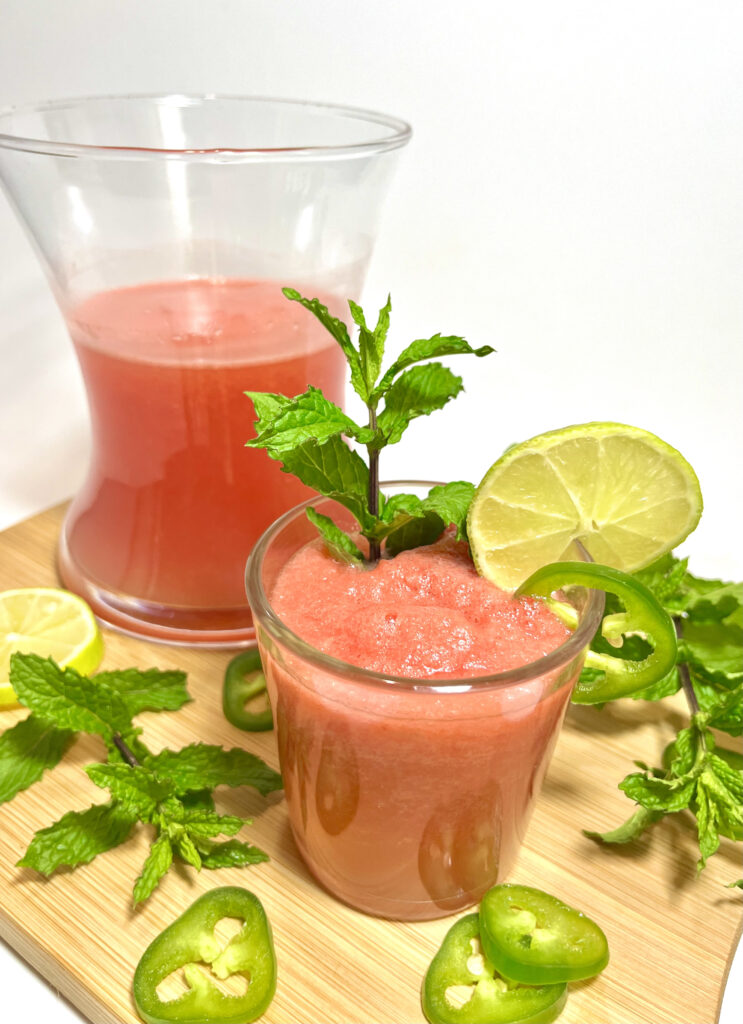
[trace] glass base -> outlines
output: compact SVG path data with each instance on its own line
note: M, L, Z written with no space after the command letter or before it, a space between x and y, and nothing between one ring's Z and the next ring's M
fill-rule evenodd
M193 646L217 649L235 649L248 646L255 642L255 631L249 605L232 608L202 608L165 606L149 602L108 590L87 578L80 570L71 557L63 535L60 540L57 556L57 571L63 586L86 600L99 620L106 626L127 635L167 644Z
M474 907L490 886L476 897L469 895L442 902L393 899L378 897L373 894L347 893L340 887L334 887L324 879L322 873L307 865L309 872L325 891L347 906L371 917L404 922L414 922L441 919Z
M372 917L405 922L415 922L445 918L476 906L491 887L505 880L513 865L517 851L513 850L505 863L496 865L478 880L468 892L451 884L446 896L421 898L421 891L424 887L423 880L419 877L413 881L395 881L376 890L370 885L349 878L346 870L328 861L324 865L317 862L310 854L300 832L295 828L290 809L290 822L293 839L306 868L318 884L333 897L353 909ZM405 866L402 862L400 867L404 873Z

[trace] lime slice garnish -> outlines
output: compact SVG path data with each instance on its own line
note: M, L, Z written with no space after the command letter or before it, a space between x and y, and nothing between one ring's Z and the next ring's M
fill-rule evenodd
M477 490L468 515L468 535L476 570L503 589L513 590L540 567L548 563L580 558L575 541L580 540L595 561L628 572L644 567L680 543L696 527L702 512L702 496L694 470L678 451L654 435L637 427L601 422L567 427L541 435L507 450L487 472Z
M16 703L16 697L9 681L10 655L16 652L33 653L43 657L52 657L61 667L70 666L87 675L97 668L103 657L103 641L94 616L89 606L82 599L68 591L52 588L26 588L0 592L0 706Z

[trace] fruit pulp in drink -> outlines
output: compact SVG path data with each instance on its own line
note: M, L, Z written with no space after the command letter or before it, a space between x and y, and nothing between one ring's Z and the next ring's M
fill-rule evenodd
M254 408L244 391L264 391L295 395L312 384L337 404L343 400L344 358L335 341L307 310L283 297L279 283L237 279L192 279L139 285L95 294L71 309L66 317L87 388L92 430L92 454L87 480L68 513L60 550L60 570L65 583L91 600L97 613L116 624L117 610L142 622L142 631L177 630L238 631L251 624L244 588L244 563L259 534L280 514L312 493L262 451L244 447L254 433ZM320 297L333 308L339 304L326 294Z

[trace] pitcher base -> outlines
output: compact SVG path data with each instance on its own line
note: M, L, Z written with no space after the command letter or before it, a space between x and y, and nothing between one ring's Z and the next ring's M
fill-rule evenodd
M232 608L201 608L165 606L110 591L86 578L72 560L62 538L57 555L57 569L62 585L86 600L102 624L124 634L162 643L220 649L234 649L248 646L255 641L255 632L249 605Z

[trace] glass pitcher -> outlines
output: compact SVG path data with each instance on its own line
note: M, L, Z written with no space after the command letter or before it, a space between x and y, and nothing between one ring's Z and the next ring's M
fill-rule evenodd
M92 431L92 454L86 481L69 508L59 542L58 567L63 584L85 598L104 622L127 632L168 641L233 646L250 640L254 632L243 586L243 567L254 542L276 517L311 492L259 451L244 447L253 432L254 409L245 391L300 393L311 383L339 404L344 396L345 362L339 347L308 311L283 297L282 285L321 299L336 316L347 315L346 299L359 297L375 237L382 203L399 150L411 136L405 122L363 110L275 99L177 95L79 99L0 113L0 181L35 244L68 327L85 381Z

